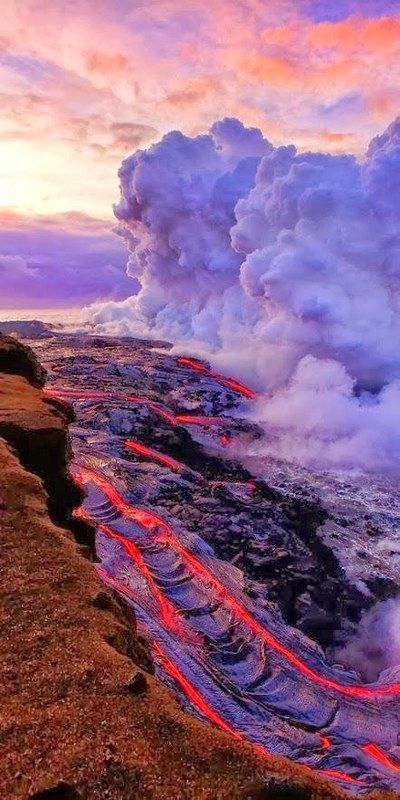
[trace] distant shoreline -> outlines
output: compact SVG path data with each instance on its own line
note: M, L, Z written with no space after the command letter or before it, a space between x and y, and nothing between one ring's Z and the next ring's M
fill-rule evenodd
M13 320L20 321L37 320L47 322L69 324L76 324L82 322L82 308L72 307L68 308L46 309L0 309L0 322Z

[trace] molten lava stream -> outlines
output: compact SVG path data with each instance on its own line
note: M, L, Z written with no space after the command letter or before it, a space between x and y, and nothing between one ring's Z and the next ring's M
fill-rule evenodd
M329 749L331 745L331 741L329 737L321 735L321 748L324 749Z
M200 693L187 679L174 663L166 656L157 642L153 641L151 645L166 672L171 675L181 688L192 704L200 710L205 717L236 739L240 741L244 741L243 736L228 725L222 717L214 711L204 699Z
M362 750L381 765L387 769L391 771L398 772L400 773L400 763L395 762L376 745L372 743L367 744L362 746Z
M61 388L53 387L55 388L46 388L42 390L46 396L60 399L83 400L113 400L123 402L131 402L144 405L150 410L166 421L174 427L178 424L174 415L146 397L139 396L117 392L79 389Z
M182 366L186 366L200 373L212 378L245 397L249 399L255 399L258 395L258 393L240 382L234 379L229 378L217 372L213 371L200 361L196 359L182 356L177 358L177 363Z
M173 458L163 454L147 446L132 440L125 440L124 445L136 454L158 462L162 465L167 467L173 471L178 472L182 472L186 470L186 466Z
M320 686L331 689L341 694L372 701L379 697L385 697L400 693L400 684L391 684L371 687L353 684L343 684L331 678L318 674L299 657L259 623L251 614L229 591L214 574L195 556L183 547L177 536L164 519L151 512L140 509L127 503L109 481L101 474L87 467L81 467L74 473L79 482L90 481L102 489L105 494L117 509L140 525L156 534L156 538L161 542L165 542L177 550L190 569L202 580L210 584L226 605L230 607L234 614L243 620L253 632L262 638L268 646L291 664L302 674Z
M164 671L173 678L176 684L191 703L205 718L238 741L248 744L259 755L266 757L273 757L273 753L262 745L250 741L240 732L236 730L208 703L201 693L183 673L179 667L169 658L159 642L153 639L150 643L158 661ZM357 786L366 786L365 781L356 778L340 770L321 769L315 770L307 765L302 764L303 769L312 772L318 771L321 775L338 781ZM135 595L127 586L116 579L101 567L96 567L98 574L106 584L131 600L135 603ZM101 530L108 534L113 533L107 526L100 526ZM174 626L167 625L173 632ZM122 537L117 536L118 540Z
M144 405L151 411L162 418L173 427L175 427L180 424L191 425L198 425L206 428L220 425L227 424L227 417L212 417L204 415L191 415L181 414L175 415L161 406L145 397L117 392L79 389L61 388L43 388L44 394L49 397L53 397L57 399L86 400L111 400L123 402L131 402Z
M367 785L365 781L358 779L356 779L348 774L338 770L330 769L321 769L317 771L322 775L329 778L351 784L361 786L365 786Z
M242 742L246 741L245 737L229 725L207 702L201 694L185 676L175 663L166 655L159 642L152 640L151 646L156 655L157 659L166 673L173 677L177 684L195 708L199 710L205 718L230 735L235 739ZM102 580L111 587L135 602L135 598L134 594L128 587L117 580L102 567L96 567L97 571ZM260 745L254 744L254 749L265 756L270 755L267 750Z
M146 564L142 556L138 547L130 540L120 534L105 524L99 524L98 529L112 539L117 541L123 548L146 579L154 596L158 603L160 608L161 617L165 626L181 636L183 632L182 623L176 611L169 601L164 596L155 583L151 573Z
M153 640L152 647L162 666L167 673L172 676L181 689L194 706L200 710L204 716L223 730L239 741L248 744L260 755L267 757L274 756L264 746L250 742L240 733L227 724L206 702L197 689L189 682L178 668L165 654L158 643ZM313 772L317 771L322 775L343 782L359 786L366 786L366 782L341 771L324 769L314 770L306 765L302 765L303 769Z
M231 608L250 628L254 632L264 639L267 645L277 652L298 669L303 674L319 685L330 688L343 694L371 700L378 696L385 696L400 692L400 684L394 684L369 688L365 686L343 684L317 673L278 640L257 621L226 588L207 567L202 564L197 558L183 547L173 532L171 541L171 533L169 528L167 535L160 532L159 539L167 541L181 553L182 557L199 577L211 583L216 591Z
M187 424L198 425L207 428L211 427L216 426L226 425L228 421L226 417L213 417L202 415L191 415L179 414L174 417L177 423L186 425Z
M162 591L155 581L151 568L147 565L137 545L125 536L107 525L100 524L98 529L108 537L118 542L146 580L153 595L159 606L162 623L165 629L170 631L174 637L178 637L180 643L197 647L202 644L202 637L195 631L190 631L186 628L185 623L173 603L165 597ZM272 755L264 746L251 741L246 734L239 731L215 712L210 704L181 671L178 666L164 655L168 662L168 672L175 678L178 684L191 702L212 722L242 741L248 742L258 751L266 755ZM364 786L365 782L337 769L328 769L318 768L319 772L326 777L358 786ZM115 579L99 566L98 571L104 581L137 603L137 599L129 588ZM396 765L375 745L364 745L363 750L388 768L397 769ZM165 540L158 525L154 526L154 521L161 519L145 512L147 523L145 527L150 529L152 533L152 540ZM321 749L328 749L331 743L329 738L321 735ZM116 496L117 502L126 505L117 492ZM78 514L87 518L88 514L82 508ZM104 491L104 478L97 475ZM129 507L131 511L136 512L133 508ZM159 652L162 645L158 644ZM142 513L138 510L141 518Z

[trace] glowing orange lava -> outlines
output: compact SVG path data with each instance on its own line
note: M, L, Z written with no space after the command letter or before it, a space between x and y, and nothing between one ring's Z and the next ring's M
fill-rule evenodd
M223 417L211 417L203 415L188 415L180 414L175 416L175 421L181 424L192 424L202 426L207 428L209 427L222 425L227 423L227 419Z
M331 741L329 737L321 735L321 748L324 749L329 749L331 745Z
M183 472L187 467L176 460L138 442L131 440L125 440L123 444L137 454L149 459L157 461L161 464L176 472Z
M265 757L273 755L266 748L261 745L250 742L241 734L233 728L209 705L201 694L166 655L158 643L153 641L152 646L166 672L171 675L194 706L199 709L206 718L238 741L245 742L251 745L255 752ZM152 575L136 545L132 542L106 525L98 524L99 530L111 538L119 542L145 577L160 607L162 621L167 628L184 640L196 642L196 636L189 637L182 627L182 623L174 607L164 596L154 581ZM96 567L97 571L101 578L110 586L133 600L137 599L129 587L117 580L101 567ZM321 769L317 771L326 777L343 782L363 786L365 782L357 779L341 771L335 770ZM139 513L140 518L145 513L147 521L166 523L154 515L147 515L147 512L141 512L128 506L128 510L135 513ZM83 468L81 472L82 479L85 472L89 472L100 479L100 484L104 491L104 482L108 483L104 477ZM112 500L117 499L120 506L127 505L112 486ZM322 748L330 747L330 741L328 737L321 737ZM372 744L364 748L369 747L371 755L374 747L381 756L381 751ZM88 518L87 513L80 508L78 516ZM305 769L312 771L312 767L304 766Z
M173 677L183 690L186 695L197 708L211 721L234 738L240 741L244 741L244 737L228 725L209 705L198 691L186 678L178 668L165 654L157 642L153 640L152 646L162 664L165 671Z
M396 772L400 772L400 763L395 762L376 745L372 743L367 744L362 746L363 751L369 755L374 759L387 768Z
M181 414L175 415L161 406L145 397L117 392L80 389L60 388L46 388L42 390L46 396L58 399L85 400L113 400L125 402L131 402L144 405L150 410L174 427L180 424L189 424L198 425L206 428L226 424L228 420L224 417L212 417L204 415L193 415Z
M98 486L119 511L142 527L151 532L155 540L176 550L188 569L203 582L214 589L226 606L272 649L283 657L303 675L318 685L345 695L371 701L400 692L400 683L374 687L343 684L317 673L259 623L209 568L183 546L173 529L165 520L154 513L129 505L104 475L86 467L81 467L75 473L77 479L82 483L89 481ZM158 586L137 545L107 525L99 524L98 528L101 532L119 543L144 577L151 592L159 607L163 624L181 640L198 644L201 636L186 629L179 611L164 595ZM114 392L56 388L44 390L47 395L61 398L102 400L113 399L142 403L173 426L180 424L207 427L225 425L228 419L222 417L208 417L204 415L174 414L146 398ZM233 728L208 703L202 695L167 655L158 642L152 641L152 647L165 672L171 676L194 706L209 720L238 741L246 742L244 735ZM239 382L214 372L199 360L181 356L177 359L178 363L212 378L249 399L257 398L257 393ZM171 457L133 440L125 440L124 445L137 454L155 461L179 473L187 467ZM400 772L400 767L374 743L361 746L363 751L387 769ZM138 597L130 587L114 578L103 567L95 567L105 583L138 603ZM364 786L365 782L339 770L331 769L318 769L319 773L325 777L349 784ZM328 736L320 735L320 748L326 751L332 744ZM264 756L272 755L261 745L248 742L256 752ZM229 434L222 433L219 437L220 444L227 446L231 440ZM88 514L82 509L78 509L76 516L88 518ZM252 481L249 485L254 491L255 486Z
M117 541L123 548L136 565L141 573L145 576L153 594L159 604L162 620L166 627L182 637L183 631L182 622L178 614L173 606L165 597L156 584L154 580L151 572L147 566L139 550L135 544L105 524L98 524L98 529L112 539Z
M233 728L209 705L201 694L183 674L176 664L168 658L158 642L153 640L151 645L165 671L174 679L191 703L211 722L240 742L250 744L254 751L264 757L271 757L273 754L267 750L264 746L250 742L241 734ZM104 582L124 595L135 601L136 597L129 587L117 580L102 567L96 567L98 573ZM363 781L354 778L346 773L335 770L321 770L319 772L327 777L344 782L360 785L365 785ZM102 525L98 527L108 535L113 534L113 538L120 540L120 536L107 526ZM148 571L146 566L140 556L137 564L146 576ZM171 626L169 614L163 618L167 626L174 631L175 623ZM328 737L320 737L324 740L330 744ZM303 766L306 770L313 771L309 766ZM144 564L146 570L142 569Z
M323 775L330 778L344 782L362 786L366 785L365 781L355 778L341 771L328 769L321 769L317 771Z
M332 679L318 674L295 654L278 640L255 619L251 615L207 567L202 564L195 556L184 548L171 527L167 524L165 520L153 513L137 508L126 503L120 494L104 476L87 467L81 467L77 474L77 480L87 479L100 487L115 506L128 517L156 534L159 541L163 541L179 551L183 560L189 565L194 573L206 582L212 585L214 589L237 616L245 622L271 649L275 650L304 675L319 685L332 689L342 694L359 698L372 700L379 696L385 696L400 693L400 684L391 684L371 688L366 686L342 684Z
M258 393L240 382L234 379L229 378L208 368L204 363L196 359L182 356L177 358L177 363L182 366L186 366L198 372L212 378L245 397L251 399L255 399L258 395Z
M261 745L251 743L241 734L230 726L220 715L215 712L198 691L187 679L178 668L166 655L158 643L153 640L152 647L166 672L173 677L193 705L199 709L203 714L208 719L237 740L251 745L253 749L259 754L265 757L270 757L274 755ZM344 782L362 786L365 782L352 777L346 773L335 770L324 770L322 769L317 771L323 775ZM310 767L303 765L304 770L313 771Z
M47 388L43 389L44 394L50 397L61 399L69 399L112 400L116 400L124 402L131 402L144 405L150 410L165 420L172 426L176 426L177 422L174 415L146 397L139 396L117 392L78 389L62 388L53 387L55 388Z

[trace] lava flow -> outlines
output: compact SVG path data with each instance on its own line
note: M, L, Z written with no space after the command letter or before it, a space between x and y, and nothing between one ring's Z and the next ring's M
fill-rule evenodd
M216 686L224 688L235 697L238 690L232 685L231 655L226 662L228 652L223 642L235 630L236 637L258 651L260 638L285 658L316 684L335 689L344 694L371 699L383 690L392 691L400 687L365 687L340 684L317 674L274 638L231 593L226 586L185 547L167 522L157 515L128 504L106 477L88 467L78 467L75 474L78 480L102 494L88 497L89 509L82 514L91 517L110 515L113 506L123 517L116 519L112 527L101 522L98 527L101 534L118 544L129 558L129 564L139 570L159 606L161 629L150 609L146 591L138 589L133 594L126 582L127 567L121 564L123 579L110 575L105 567L99 569L104 580L133 600L140 620L140 608L145 616L148 633L153 637L167 672L174 677L182 690L195 706L210 720L239 739L247 741L267 753L272 752L268 736L263 742L253 738L253 727L257 732L257 716L266 723L265 715L274 703L267 690L269 678L269 668L263 668L255 681L251 679L251 659L245 662L245 682L238 695L242 698L239 707L224 706L229 710L223 717L215 711L212 703L176 663L179 648L190 648L192 656L198 651L194 665L195 671L201 665L204 674L202 684L212 676ZM324 764L332 748L332 739L325 734L320 734L314 745L317 752L315 768L327 777L358 787L366 785L363 775L356 775L337 769L337 753L332 757L336 767ZM135 544L124 532L115 529L117 525L126 530L124 518L138 525L138 539ZM209 622L204 629L204 613L225 621L222 628L212 635ZM359 732L347 729L348 747L359 746ZM176 644L170 644L170 655L166 654L160 642L168 633ZM377 759L378 745L374 752L369 745L361 748L365 753ZM244 710L252 709L251 722L247 728ZM201 651L213 642L213 648L205 659ZM104 563L111 557L113 565L117 556L111 550ZM111 506L110 511L106 509L102 495L106 497ZM321 762L318 752L326 753ZM315 703L321 703L321 697L316 696ZM134 528L129 528L129 537L134 533ZM186 601L188 585L190 602ZM214 600L206 601L210 593ZM377 710L372 707L372 718ZM339 727L337 733L344 736ZM237 667L234 672L238 681Z
M191 703L205 718L238 741L252 745L257 754L266 757L273 755L262 745L247 741L244 735L230 726L205 700L203 696L189 680L184 675L174 662L168 657L157 641L153 639L151 646L158 663L167 674L173 678L175 682ZM127 598L137 600L135 596L127 586L116 580L102 568L98 566L97 571L102 579L110 588L114 589ZM320 774L338 781L356 786L365 786L366 782L339 770L319 769ZM322 747L326 748L330 746L330 740L326 737L322 737L323 742ZM99 526L101 530L105 531L105 526ZM167 627L174 628L169 623ZM308 765L307 769L312 770Z
M87 467L79 467L75 473L76 479L80 482L90 481L101 488L117 509L127 516L150 530L156 530L158 534L158 540L168 542L179 551L185 560L198 575L201 579L211 583L215 590L241 619L247 623L253 632L263 638L266 644L286 659L308 678L326 688L332 689L342 694L372 700L380 696L389 696L400 693L400 683L373 686L353 685L348 685L318 674L304 662L293 652L267 631L227 589L210 570L206 567L191 553L185 549L172 529L163 519L154 513L137 508L125 502L121 495L104 476Z
M223 425L224 423L227 424L227 419L223 417L212 417L204 415L197 415L179 414L175 416L175 421L180 424L197 425L207 428Z
M177 683L194 706L210 721L239 741L246 742L246 738L237 731L233 729L206 703L201 695L196 689L183 675L173 662L168 659L158 643L153 640L152 647L163 668ZM322 769L318 771L327 777L343 782L360 786L364 786L365 782L357 779L339 770L324 770ZM259 755L268 756L273 755L260 745L255 745L254 748Z
M362 746L363 751L389 770L395 771L400 773L400 763L396 763L375 744L371 743Z
M276 531L274 500L262 494L243 468L213 455L211 465L203 444L205 470L201 460L195 463L200 472L193 473L185 463L184 448L189 435L176 430L177 426L200 426L208 430L206 442L228 446L236 425L226 414L233 398L218 390L218 382L247 398L256 396L252 390L215 373L200 361L154 354L140 344L133 359L131 346L120 346L111 371L105 354L95 351L97 363L105 360L105 370L92 371L85 351L90 389L54 387L46 392L54 397L96 401L77 405L77 428L72 430L76 460L74 475L88 493L79 515L97 523L96 546L100 563L96 568L102 580L134 607L138 626L152 644L159 672L198 713L239 741L248 742L259 754L284 755L357 793L379 787L400 789L397 753L399 682L364 685L355 681L352 674L326 663L319 647L299 631L288 626L273 604L262 602L247 587L243 573L234 566L243 541L241 532L234 550L231 545L228 520L231 510L236 524L243 517L263 558L268 556L262 540L264 519ZM115 376L121 368L125 385L129 385L129 368L137 394L115 390ZM217 551L225 560L219 561L209 543L225 532L228 551ZM181 367L189 367L199 373L199 380L181 384ZM144 405L155 415L150 418L135 407ZM64 377L70 383L72 371L67 365ZM124 448L142 460L127 459ZM146 396L146 391L162 399L160 403ZM179 519L196 520L185 528ZM221 484L228 492L213 492ZM153 447L147 444L154 429ZM170 432L160 420L176 429ZM171 454L180 453L181 462Z
M102 391L53 387L43 389L44 394L48 397L53 397L57 399L86 400L91 400L96 401L107 400L123 402L130 402L144 405L151 411L162 418L169 424L174 427L180 424L185 425L197 425L205 428L209 428L213 426L220 426L227 423L227 419L223 417L212 417L204 415L197 415L179 414L175 415L158 404L145 397L111 391Z
M245 397L251 399L255 399L258 395L258 393L235 379L229 378L217 372L213 371L200 361L196 359L183 356L177 357L177 363L182 366L186 366L196 371L213 379Z
M46 396L58 399L85 400L92 400L96 401L107 400L123 402L130 402L145 405L147 408L173 426L177 425L178 423L174 415L163 408L158 404L150 400L146 397L112 391L103 391L79 389L53 387L51 388L45 388L43 391Z
M168 659L157 642L153 640L152 647L166 672L174 678L185 693L194 706L199 709L204 716L223 730L228 733L234 738L240 741L244 741L243 736L232 728L205 702L203 697L194 686L190 683L176 666L172 660Z
M136 565L141 573L144 575L150 586L153 594L159 605L163 622L167 627L182 637L183 633L182 624L176 611L157 586L138 548L134 543L103 523L98 525L98 529L112 539L118 542L124 549Z
M185 465L172 458L138 442L131 440L125 440L124 445L136 454L152 460L154 460L163 465L176 472L182 472L186 470Z

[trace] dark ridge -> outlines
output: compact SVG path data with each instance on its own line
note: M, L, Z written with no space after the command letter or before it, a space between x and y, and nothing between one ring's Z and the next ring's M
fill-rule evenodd
M29 796L28 800L81 800L81 796L74 786L71 785L64 782L59 782L56 786L44 789Z
M0 335L0 372L15 375L20 375L25 378L35 387L40 388L45 384L46 372L40 364L36 356L30 347L22 344L16 339L11 336Z

